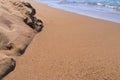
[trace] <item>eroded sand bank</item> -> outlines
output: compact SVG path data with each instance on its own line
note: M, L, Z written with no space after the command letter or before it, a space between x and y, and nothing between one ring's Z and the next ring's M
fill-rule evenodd
M43 22L35 17L36 11L32 6L30 3L16 0L0 0L0 80L8 74L15 69L16 64L17 56L19 56L23 54L33 38L36 34L42 30L43 26Z

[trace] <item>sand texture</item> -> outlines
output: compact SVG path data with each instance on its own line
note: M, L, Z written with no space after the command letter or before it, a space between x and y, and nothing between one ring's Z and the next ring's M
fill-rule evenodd
M43 4L39 4L35 2L28 0L31 3L36 10L37 11L36 16L38 18L42 19L44 23L44 29L41 33L36 35L27 49L24 55L18 58L17 60L17 64L15 70L8 75L8 76L3 79L6 80L120 80L120 24L115 23L107 21L96 19L89 17L84 16L71 13L56 9ZM17 23L16 25L18 26L22 24L23 25L22 23Z
M42 30L43 24L41 20L37 19L34 15L36 14L36 10L31 6L32 5L26 2L24 2L13 0L0 0L0 80L4 77L9 73L15 69L16 64L17 56L19 56L23 54L33 38L36 34Z

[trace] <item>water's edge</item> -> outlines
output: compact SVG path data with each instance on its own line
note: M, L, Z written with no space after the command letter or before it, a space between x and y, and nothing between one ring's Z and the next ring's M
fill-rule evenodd
M36 0L36 1L41 3L46 4L51 7L59 9L73 13L82 15L91 17L95 18L109 21L117 23L120 23L120 12L118 12L114 10L107 8L103 7L105 8L101 7L88 5L84 6L86 5L78 4L80 5L75 4L71 5L72 4L60 4L53 1L54 2L50 1L52 2L48 1L40 1ZM76 6L78 7L75 7Z

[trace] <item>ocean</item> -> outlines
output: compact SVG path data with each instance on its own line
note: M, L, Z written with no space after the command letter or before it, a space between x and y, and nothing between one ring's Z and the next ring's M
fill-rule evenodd
M49 6L60 9L74 13L87 16L101 19L111 21L116 23L120 23L120 0L35 0L37 1L48 5Z

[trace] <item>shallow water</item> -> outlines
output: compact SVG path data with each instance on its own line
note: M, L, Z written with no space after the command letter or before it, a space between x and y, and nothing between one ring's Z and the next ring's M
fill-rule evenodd
M92 17L106 20L118 23L120 23L120 0L36 0L38 1L46 4L52 7L61 9L67 11L79 14L88 16Z

